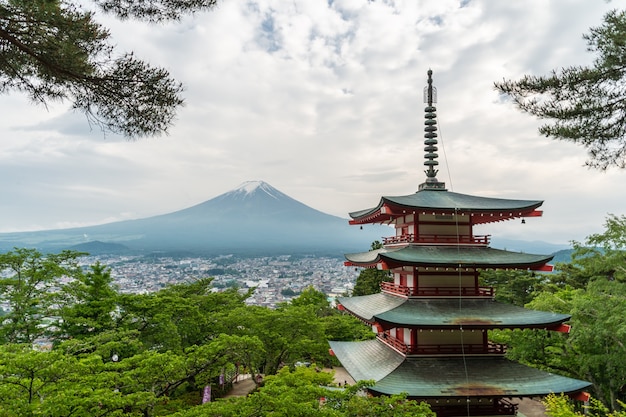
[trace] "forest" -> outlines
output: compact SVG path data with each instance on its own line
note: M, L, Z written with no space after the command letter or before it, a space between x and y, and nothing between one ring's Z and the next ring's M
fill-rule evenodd
M370 380L340 388L334 384L332 374L318 370L340 364L329 353L327 340L362 340L374 337L369 327L332 307L323 293L310 287L289 302L272 309L245 304L252 291L233 288L216 291L210 277L172 285L154 293L130 294L118 292L107 266L96 263L85 269L78 262L83 254L69 251L45 255L33 249L17 249L0 255L0 294L5 308L0 328L0 416L288 416L363 416L406 415L433 416L428 406L402 397L368 398L357 394ZM524 271L482 271L481 284L495 287L497 300L534 309L572 314L570 334L533 330L491 331L492 340L508 345L507 357L534 367L594 383L591 402L597 415L620 415L626 399L626 322L626 216L608 216L603 232L589 236L585 242L574 242L571 263L557 265L556 273L540 274ZM254 392L246 397L221 399L236 374L262 375ZM385 276L365 269L357 282L355 296L375 292ZM581 406L557 396L546 399L550 415L575 415ZM203 404L203 392L210 385L212 400ZM311 362L311 367L294 367L297 362Z

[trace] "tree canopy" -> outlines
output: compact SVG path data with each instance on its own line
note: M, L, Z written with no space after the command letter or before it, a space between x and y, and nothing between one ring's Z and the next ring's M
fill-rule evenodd
M209 403L176 414L172 417L258 417L267 416L286 417L290 416L315 417L393 417L397 416L416 417L435 417L434 413L427 404L407 399L403 395L370 397L361 394L362 389L370 385L370 381L363 381L341 390L337 389L330 373L316 371L313 367L298 367L294 370L284 367L275 375L268 377L260 388L248 396Z
M597 417L601 416L606 417L625 417L626 413L623 411L611 411L600 402L592 398L589 404L585 406L584 412L575 406L570 399L563 395L550 394L543 402L546 407L546 414L550 417L579 417L588 416Z
M8 253L0 254L0 271L4 271L8 274L0 280L0 298L8 307L9 311L1 317L0 328L0 343L32 343L37 339L46 335L49 331L45 323L50 322L57 313L56 308L58 298L53 290L63 277L77 277L81 272L77 264L77 258L82 254L75 252L65 251L59 254L44 255L34 249L17 249Z
M132 53L119 53L109 41L110 35L106 28L97 23L92 12L84 10L79 3L66 0L0 0L0 94L18 90L28 95L33 101L44 105L57 101L69 101L73 108L84 113L90 122L103 129L133 138L165 133L173 121L177 108L183 104L182 85L173 78L166 69L154 67L139 59ZM103 11L114 15L121 19L137 19L152 22L179 19L182 15L214 7L218 0L94 0L95 5Z
M513 280L503 286L506 298L513 296L510 301L523 300L528 308L571 315L571 330L569 334L540 330L493 331L492 338L497 342L507 344L507 356L528 365L591 382L593 397L610 410L621 410L626 399L623 388L626 384L626 326L623 320L626 309L626 251L626 217L609 215L603 232L590 235L583 243L574 242L574 250L571 263L557 265L557 273L544 275L539 281L528 280L529 276L510 276ZM492 279L495 286L499 284Z
M325 294L311 287L304 290L300 296L273 309L245 304L252 291L233 288L218 290L212 286L212 277L172 284L152 293L142 294L120 293L107 267L97 262L89 267L80 266L81 253L68 251L57 254L43 254L34 249L17 249L0 255L0 301L6 309L0 317L0 416L95 416L163 416L186 410L192 414L201 401L204 388L211 385L215 400L228 390L233 377L239 373L265 374L268 390L254 398L276 397L261 409L290 410L293 406L293 396L300 393L284 387L273 393L271 376L302 361L328 366L336 364L328 349L328 340L357 340L373 337L372 333L355 318L332 308ZM309 407L318 408L320 396L311 396ZM321 392L317 386L304 387L300 382L298 390ZM325 373L317 378L333 378ZM329 415L338 415L329 407Z
M357 278L352 293L353 296L359 296L373 294L380 292L380 287L382 282L389 282L393 280L388 271L374 269L372 268L365 268L367 269L362 269Z
M554 70L547 76L527 75L516 81L508 80L495 83L496 88L501 92L510 96L521 111L550 121L539 128L540 133L546 136L579 144L587 148L589 155L587 165L593 168L605 169L612 166L626 168L626 12L614 10L605 15L602 25L591 29L589 34L584 35L590 52L595 53L596 57L591 66L575 66Z

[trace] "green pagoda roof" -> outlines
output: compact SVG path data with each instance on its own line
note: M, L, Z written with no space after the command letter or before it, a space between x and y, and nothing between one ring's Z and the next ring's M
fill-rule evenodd
M431 328L462 327L466 329L477 328L481 329L506 328L549 328L557 326L570 319L570 315L533 310L488 299L409 299L384 293L353 297L342 297L337 300L346 310L368 322L387 323L393 327L400 325L404 327Z
M409 398L435 399L478 397L526 397L545 396L552 393L572 394L582 391L591 386L591 383L546 372L517 363L500 356L480 357L438 357L406 358L378 340L371 340L360 342L329 342L332 350L350 375L356 380L374 380L376 384L368 389L376 393L388 395L406 393Z
M494 268L539 269L553 258L552 256L513 252L486 247L452 246L428 246L410 245L405 247L395 248L384 248L360 253L346 254L345 257L351 266L371 266L385 262L389 268L400 265L413 266L453 267Z
M384 217L388 218L390 213L386 213L389 209L397 215L401 215L403 210L430 212L434 211L439 212L480 213L506 213L505 218L518 217L529 215L544 202L539 200L523 200L482 197L463 194L442 190L424 189L412 194L403 196L383 196L376 207L348 213L355 223L375 221L382 221Z

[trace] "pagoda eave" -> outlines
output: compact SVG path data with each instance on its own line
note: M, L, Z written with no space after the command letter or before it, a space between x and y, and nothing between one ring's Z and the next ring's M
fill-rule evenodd
M406 266L431 267L435 269L442 268L456 268L460 266L463 269L501 269L508 270L512 269L519 270L527 270L545 272L552 272L555 268L551 265L547 265L545 262L536 264L509 264L511 265L501 264L496 266L491 264L461 263L446 263L436 264L429 262L402 263L382 260L378 260L373 262L360 262L344 261L344 266L383 270L389 270L398 267Z
M384 293L379 293L356 297L342 297L337 300L344 310L349 312L369 324L378 323L386 330L397 327L420 329L480 329L533 328L567 332L569 326L562 324L570 319L571 315L533 310L488 299L430 299L426 304L419 299L402 298Z
M410 214L457 215L463 217L469 216L474 224L488 223L526 217L538 217L542 215L542 211L537 209L542 205L544 201L530 200L513 200L472 196L443 190L421 190L413 194L404 196L382 197L378 205L372 208L350 213L350 224L384 223L397 217Z
M534 209L529 211L504 212L498 211L473 211L453 210L449 209L445 210L416 210L410 207L400 207L391 208L386 211L376 210L364 216L354 218L348 221L350 225L379 224L389 223L399 216L410 214L430 214L436 216L449 216L456 215L462 218L467 217L471 218L471 224L483 224L492 223L530 217L542 217L543 211Z
M509 264L503 263L499 264L487 263L464 262L460 260L457 262L442 263L424 262L400 262L392 260L384 259L379 262L375 266L377 269L386 270L408 266L435 268L433 269L437 270L440 268L455 268L459 267L463 269L488 269L511 270L552 271L550 267L546 266L546 262L524 264L520 263L513 263Z
M509 324L505 325L497 323L479 322L473 322L470 320L464 322L460 321L454 324L440 325L413 325L390 322L380 319L374 322L366 321L356 315L352 315L362 321L373 326L377 326L386 331L400 326L407 329L414 329L422 331L442 331L459 330L466 331L489 330L508 330L523 329L544 330L555 331L565 333L569 332L568 325L564 324L560 321L549 324L537 324L529 325Z
M450 268L483 269L508 269L551 270L545 265L554 257L550 255L541 255L512 252L488 247L464 246L430 246L408 245L400 248L385 248L364 252L345 255L346 260L345 265L358 267L375 268L383 270L392 269L397 267L410 266L422 268L430 268L434 270Z
M543 397L553 393L563 393L574 397L589 388L591 383L546 372L517 363L500 356L480 357L407 357L390 348L378 339L359 342L330 342L331 349L351 376L356 380L374 380L375 384L367 389L373 394L390 395L403 392L411 399L437 399L444 400L456 398L514 398ZM466 375L472 375L469 381Z
M352 225L375 224L381 224L388 223L392 221L394 217L390 214L383 214L379 212L376 212L371 215L363 218L349 220L349 224Z
M515 213L509 212L510 213L490 212L471 213L468 215L472 216L472 224L484 224L512 220L520 218L533 217L540 217L543 215L543 211L539 210L531 210L533 211Z

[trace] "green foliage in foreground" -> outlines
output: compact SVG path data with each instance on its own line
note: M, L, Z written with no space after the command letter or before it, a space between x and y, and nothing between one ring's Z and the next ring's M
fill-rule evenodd
M332 374L316 371L314 367L298 367L292 372L285 366L276 375L267 377L262 386L247 397L232 398L202 405L193 409L175 414L173 417L262 417L270 416L279 417L301 416L306 417L332 417L355 416L388 417L396 416L419 417L434 417L435 415L427 404L409 400L402 396L380 397L368 397L363 394L363 388L368 386L369 382L362 382L344 389L334 387Z
M211 385L216 398L228 390L230 378L237 372L266 375L268 382L281 367L305 360L329 366L336 360L329 355L327 340L356 340L372 337L372 333L356 319L331 308L324 294L311 288L304 290L299 297L272 310L244 303L250 293L233 288L215 292L210 278L172 285L152 294L121 294L113 284L109 269L98 263L85 270L77 266L81 253L66 252L56 255L44 255L33 249L17 249L0 256L0 269L5 273L0 280L0 299L12 309L0 319L0 416L67 416L78 417L107 416L144 417L161 416L192 409L200 403L204 386ZM293 399L285 399L284 409L292 408ZM32 347L51 340L41 351Z
M610 215L605 224L604 232L589 236L584 243L574 242L574 251L571 264L559 265L557 273L543 276L539 281L528 281L528 276L522 274L518 283L515 278L508 282L501 280L505 295L509 297L513 295L511 302L519 304L523 300L528 308L571 315L571 333L565 334L542 330L508 330L491 332L492 340L508 345L507 354L509 358L545 370L588 381L593 384L590 391L594 397L610 410L620 410L626 400L626 324L624 317L626 309L626 216ZM526 301L529 294L532 300ZM496 293L501 292L498 286Z
M382 282L388 282L393 280L388 271L379 270L371 268L362 269L357 279L352 294L354 296L360 296L378 293L381 291L380 287Z
M543 402L546 407L546 414L550 417L581 417L585 416L592 417L626 417L626 412L622 411L610 411L599 401L591 399L589 405L584 406L584 413L580 409L581 407L576 405L567 397L563 395L556 395L552 394L545 398Z
M2 326L0 326L0 343L32 343L38 338L46 335L46 323L50 321L58 314L55 307L58 303L55 290L62 278L67 277L76 278L81 272L76 260L82 255L76 252L65 251L58 254L44 256L36 250L26 249L17 249L8 253L0 254L0 269L9 275L0 279L0 299L8 305L10 311L2 317Z

